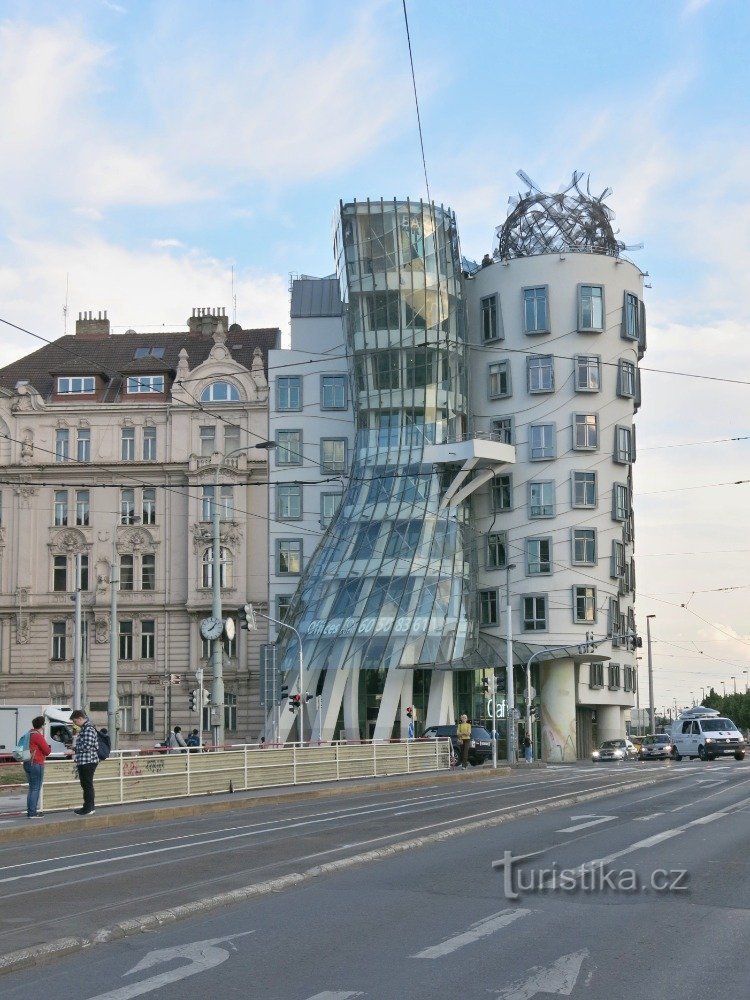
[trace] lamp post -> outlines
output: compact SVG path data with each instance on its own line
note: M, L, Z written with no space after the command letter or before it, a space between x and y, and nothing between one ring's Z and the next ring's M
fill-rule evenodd
M299 631L294 627L289 624L262 613L254 609L254 614L280 627L289 629L296 636L298 645L299 692L300 696L299 734L300 738L300 744L304 744L304 710L306 702L306 698L304 688L304 662L302 641Z
M650 620L655 618L655 614L646 615L647 629L647 645L648 667L649 693L649 710L650 732L653 733L655 728L654 694L653 685L653 670L651 641Z
M235 455L254 449L269 449L275 447L275 441L260 441L255 443L236 448L223 455L216 467L212 503L212 616L215 620L223 622L221 591L221 550L219 497L221 472L227 459ZM224 703L225 699L223 673L223 646L224 632L223 627L218 636L212 639L212 683L210 697L212 744L214 749L223 746L225 736L224 719Z
M733 692L735 696L737 692L736 676L732 675L730 679L733 681Z
M701 685L701 689L702 695L701 703L702 705L705 701L706 696L705 691L705 687Z
M746 668L743 672L745 676L745 692L747 695L748 691L748 671Z
M110 572L110 633L109 668L108 709L107 713L108 731L113 751L118 748L118 738L119 734L117 724L119 701L117 690L118 679L117 648L117 612L118 592L120 580L117 552L117 527L122 521L122 512L116 520L112 530L112 554ZM141 518L129 512L126 523L133 524L139 522Z
M516 729L514 683L512 620L510 598L510 571L516 568L514 564L506 564L506 571L506 757L509 764L515 764L515 733Z
M722 684L723 692L723 697L726 698L726 682L722 681L721 684Z

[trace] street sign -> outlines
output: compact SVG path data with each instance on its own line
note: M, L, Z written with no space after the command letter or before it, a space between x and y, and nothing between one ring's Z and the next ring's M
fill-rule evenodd
M182 678L180 674L176 673L172 673L170 676L170 683L173 685L177 685L181 684Z

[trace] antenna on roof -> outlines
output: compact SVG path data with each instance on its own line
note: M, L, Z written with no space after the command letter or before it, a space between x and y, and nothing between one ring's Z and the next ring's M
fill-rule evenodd
M64 321L64 335L67 335L67 326L68 304L69 280L69 273L66 273L66 287L65 300L64 304L62 308Z
M236 314L237 310L237 301L235 292L234 279L234 265L232 265L231 272L231 293L233 313L233 324L236 324L237 320Z

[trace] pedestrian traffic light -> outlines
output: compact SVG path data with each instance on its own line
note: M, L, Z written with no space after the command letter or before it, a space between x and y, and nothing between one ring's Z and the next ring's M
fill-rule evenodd
M409 719L413 719L414 711L413 706L409 705L406 709L406 714Z
M489 679L485 676L482 680L482 690L485 695L490 694L490 683Z
M301 698L300 694L295 694L290 696L289 701L289 710L293 712L297 711L301 705Z
M209 691L204 688L201 692L201 704L203 708L208 707L210 699Z
M199 689L195 689L190 692L189 699L189 710L192 712L198 710L199 693Z
M288 684L283 684L280 686L279 693L280 701L287 699L289 695L289 688Z
M238 616L241 628L255 631L257 627L254 609L252 604L248 603L241 606L238 610Z

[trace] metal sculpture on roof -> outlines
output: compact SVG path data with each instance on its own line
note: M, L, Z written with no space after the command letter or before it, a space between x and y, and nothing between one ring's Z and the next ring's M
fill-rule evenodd
M516 174L528 187L526 193L509 199L509 213L505 223L496 229L498 244L493 254L494 258L502 260L551 253L599 253L618 258L622 251L634 249L617 238L611 224L615 213L603 202L613 191L606 187L598 197L591 194L587 178L585 190L580 187L584 174L576 170L569 185L554 194L545 193L521 170Z

